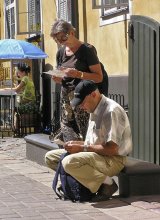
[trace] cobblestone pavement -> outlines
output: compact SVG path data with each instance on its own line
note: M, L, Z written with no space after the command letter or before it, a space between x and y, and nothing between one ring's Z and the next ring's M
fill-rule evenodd
M33 219L41 220L45 219L70 220L117 220L137 220L141 219L154 220L160 220L160 195L125 198L120 198L116 195L108 201L96 203L73 203L69 201L62 201L57 198L51 187L54 172L46 167L37 164L26 159L25 152L25 142L23 138L4 138L0 140L0 219L7 220L17 220L21 219L28 220L35 220Z

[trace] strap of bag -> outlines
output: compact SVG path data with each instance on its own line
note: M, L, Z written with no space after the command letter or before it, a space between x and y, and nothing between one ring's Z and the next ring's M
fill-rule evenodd
M59 161L55 175L53 180L52 187L56 194L60 199L62 199L62 195L58 192L60 191L57 191L57 185L60 172L60 161Z
M58 164L55 175L53 180L52 187L56 194L60 199L64 199L63 198L65 199L65 195L63 193L63 189L60 187L57 188L58 179L60 175L60 172L61 162L65 156L66 156L70 153L67 152L62 154L58 163Z
M60 158L59 162L58 163L57 169L53 180L52 187L56 194L61 200L64 196L61 192L61 190L62 192L61 187L57 188L58 179L60 175L60 169L61 161L62 161L64 157L68 155L68 153L63 153Z

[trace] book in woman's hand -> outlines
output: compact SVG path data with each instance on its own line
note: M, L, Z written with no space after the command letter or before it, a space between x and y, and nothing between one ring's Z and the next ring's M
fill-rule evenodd
M66 74L62 71L58 69L52 69L54 70L50 70L46 72L42 72L49 75L58 77L62 77L62 78L66 76Z

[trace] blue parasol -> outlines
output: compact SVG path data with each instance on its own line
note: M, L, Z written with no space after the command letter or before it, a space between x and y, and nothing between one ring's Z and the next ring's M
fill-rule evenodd
M10 60L13 59L43 59L47 57L47 54L45 53L39 48L31 43L22 40L8 39L3 39L5 40L0 40L0 59Z
M17 59L21 60L32 59L43 59L48 57L47 54L42 51L42 50L31 43L22 40L8 39L3 39L5 40L0 40L0 61L2 60L6 60L10 61L10 71L11 81L13 80L12 78L13 60L17 60ZM12 103L11 101L12 117L13 115L13 112ZM11 97L13 96L12 89L12 85L11 88ZM13 117L12 118L12 127L13 125Z

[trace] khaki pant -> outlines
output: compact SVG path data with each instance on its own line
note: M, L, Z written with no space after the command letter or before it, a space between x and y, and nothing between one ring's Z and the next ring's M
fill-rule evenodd
M69 155L64 158L62 162L65 171L75 178L76 179L83 185L89 189L93 193L97 192L100 186L104 181L107 175L111 177L116 175L122 170L124 166L126 161L126 157L120 156L111 156L113 157L106 156L102 156L93 152L80 152L78 153ZM59 159L62 153L67 152L63 149L56 149L58 150L53 150L46 153L45 157L45 161L48 166L49 167L54 170L56 170Z

